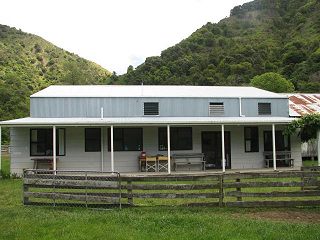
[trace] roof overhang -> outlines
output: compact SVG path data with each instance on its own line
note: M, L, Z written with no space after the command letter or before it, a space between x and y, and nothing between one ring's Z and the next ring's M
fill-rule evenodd
M228 125L258 125L281 124L287 124L293 121L296 118L276 117L145 117L101 118L33 118L29 117L27 118L23 118L5 121L0 122L0 126L9 127L21 127L44 126L108 126L112 125L131 126L165 125L169 124L172 125L219 125L223 124Z

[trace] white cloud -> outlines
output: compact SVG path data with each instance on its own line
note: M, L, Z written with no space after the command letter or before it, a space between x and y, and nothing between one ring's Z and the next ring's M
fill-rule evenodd
M229 15L230 10L235 6L248 1L247 0L132 0L17 0L1 0L0 24L8 25L40 36L60 47L93 61L112 71L119 73L124 73L129 65L138 66L148 56L160 55L161 51L177 43L208 22L216 22Z

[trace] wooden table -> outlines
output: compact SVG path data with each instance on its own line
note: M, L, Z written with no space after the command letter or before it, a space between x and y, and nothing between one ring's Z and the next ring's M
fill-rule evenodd
M38 158L31 158L32 161L34 161L33 168L35 169L39 169L39 164L44 163L48 165L48 169L51 170L53 169L53 158L51 157L40 157ZM58 160L57 158L56 160Z

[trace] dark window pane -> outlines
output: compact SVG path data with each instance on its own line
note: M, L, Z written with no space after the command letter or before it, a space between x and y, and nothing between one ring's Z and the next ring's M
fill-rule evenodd
M290 151L291 149L290 137L285 135L284 136L282 131L276 131L275 135L276 145L276 151ZM264 134L264 151L273 151L272 142L272 131L265 131Z
M53 154L53 134L52 129L40 128L42 129L31 129L30 132L30 156L52 156ZM64 129L58 128L60 129L56 129L56 152L57 156L60 156L65 155L65 129Z
M192 128L190 127L173 127L171 128L170 129L170 146L171 150L192 150ZM162 127L158 129L158 135L159 141L158 143L159 151L162 151L167 150L167 129L164 127Z
M101 150L101 129L99 128L86 128L85 131L85 152L100 152Z
M159 103L157 102L145 102L144 105L144 115L159 115Z
M142 128L115 128L114 131L114 142L113 140L114 146L114 151L142 151L143 149L143 132ZM108 129L108 150L111 151L111 136L110 129Z
M261 115L271 115L271 103L258 103L258 114Z
M246 127L244 128L245 142L245 152L259 152L259 140L258 127Z

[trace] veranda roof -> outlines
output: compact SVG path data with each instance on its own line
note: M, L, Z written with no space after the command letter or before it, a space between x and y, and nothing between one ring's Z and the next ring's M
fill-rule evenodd
M52 125L61 126L92 126L115 125L139 126L152 125L165 125L169 124L174 125L217 125L221 124L232 125L249 125L255 124L259 125L268 124L287 124L294 120L294 118L278 117L142 117L108 118L36 118L26 117L28 118L23 118L5 121L0 122L0 126L54 126Z

